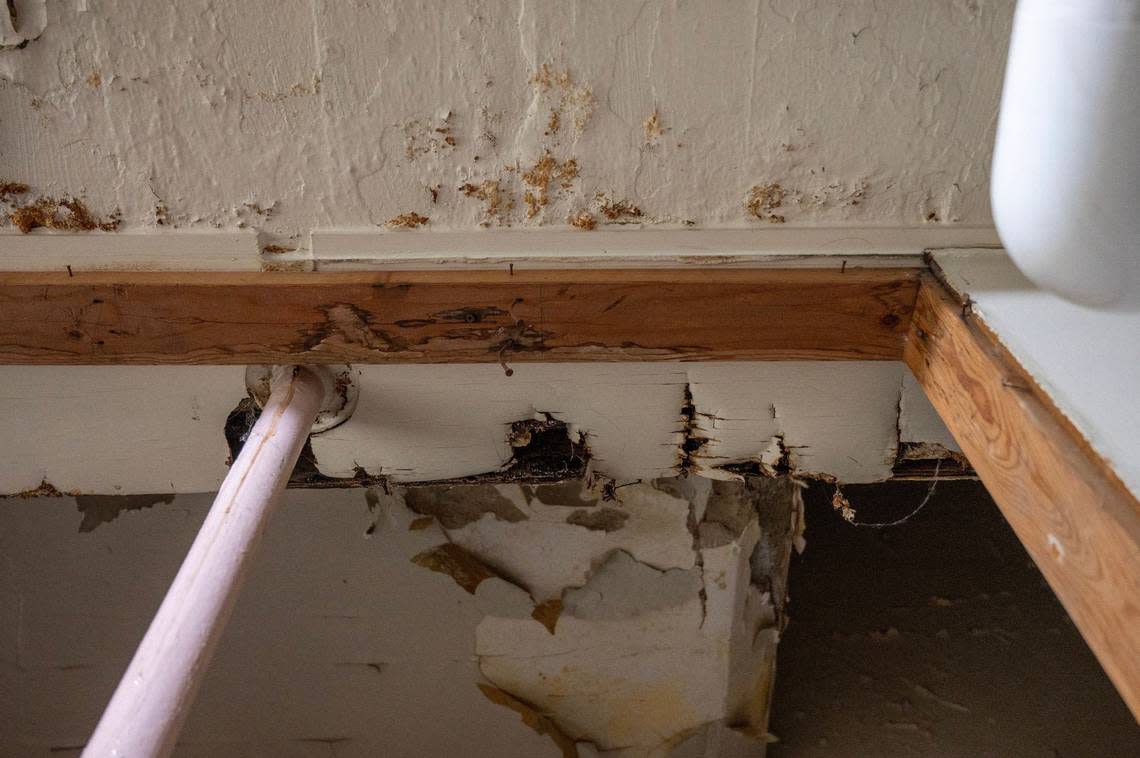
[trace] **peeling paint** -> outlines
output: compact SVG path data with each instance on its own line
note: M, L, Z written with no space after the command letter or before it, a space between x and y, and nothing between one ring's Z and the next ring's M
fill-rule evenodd
M409 488L405 493L404 500L408 507L417 513L435 517L445 529L458 529L488 514L499 520L514 522L526 519L526 514L500 493L494 486L473 487L439 485Z
M622 528L630 514L616 508L603 507L595 509L580 509L574 511L566 517L566 523L584 527L588 529L609 532L617 531Z
M102 524L114 521L123 511L138 510L151 507L158 504L168 504L174 501L174 494L159 494L157 495L80 495L76 497L77 508L84 516L77 530L82 533L91 532Z
M565 735L551 719L527 703L495 687L482 683L476 684L486 698L495 704L504 706L518 713L524 724L539 734L549 736L562 752L563 758L577 758L578 752L574 741Z
M486 509L457 528L444 528L451 543L415 556L417 564L454 576L459 585L480 596L480 607L487 614L476 630L476 649L483 675L522 712L564 736L566 746L589 743L589 750L617 750L631 756L687 745L738 739L763 749L776 644L783 617L787 563L802 522L798 484L787 477L717 481L691 476L628 485L613 491L618 505L581 507L565 515L567 505L581 503L585 493L605 491L605 484L569 481L544 486L543 496L525 485L457 485L472 502L503 497L529 516L523 521L500 520ZM565 531L572 521L611 511L623 514L621 529ZM456 492L408 487L404 499L455 497ZM558 567L572 558L582 568ZM674 516L659 518L668 503ZM714 731L732 725L732 736Z
M458 545L447 543L415 555L412 559L413 563L436 572L445 574L453 578L457 584L469 593L474 595L481 582L498 576L477 558Z

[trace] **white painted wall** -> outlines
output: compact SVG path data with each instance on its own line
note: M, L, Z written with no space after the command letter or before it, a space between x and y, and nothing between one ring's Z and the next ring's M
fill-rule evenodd
M903 428L923 430L922 441L939 442L944 434L923 395L914 386L904 392L905 366L894 362L775 362L514 364L511 378L497 364L358 366L352 371L361 393L355 413L345 424L312 437L313 450L322 474L351 478L359 467L397 482L415 482L493 472L511 460L508 433L512 422L549 414L567 423L573 434L584 434L596 472L621 482L675 475L680 466L685 385L690 388L696 413L696 434L708 440L693 457L693 469L709 477L725 477L718 467L728 464L779 460L781 439L792 465L802 474L824 474L852 483L889 478L899 442L899 403L909 410ZM228 450L223 431L227 415L246 394L243 367L57 366L0 366L0 440L6 440L0 474L0 494L21 493L47 483L59 491L92 494L212 492L225 476Z
M257 229L265 242L307 248L311 230L374 227L408 211L428 216L427 229L565 225L569 213L588 209L602 225L614 221L712 226L766 226L775 215L794 226L988 224L987 166L1013 0L851 0L577 2L264 0L162 3L139 0L20 0L18 27L31 42L0 47L0 181L27 182L26 204L41 194L81 196L100 219L120 211L124 229ZM559 167L576 160L577 175L550 183L547 204L530 218L524 195L541 189L523 176L548 152ZM784 199L755 217L745 208L753 187L779 186ZM495 213L460 187L498 181L504 200ZM641 208L640 217L605 218L597 194Z
M1140 405L1135 392L1140 383L1140 313L1109 312L1080 306L1037 288L1022 275L1003 251L947 250L936 253L935 260L951 288L961 296L969 298L976 313L1049 396L1053 402L1134 494L1140 498Z

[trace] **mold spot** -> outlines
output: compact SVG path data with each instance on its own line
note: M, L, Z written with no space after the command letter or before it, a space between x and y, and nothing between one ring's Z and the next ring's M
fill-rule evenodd
M745 202L745 207L748 213L755 218L773 223L785 223L785 216L772 212L781 207L786 196L786 192L778 182L766 185L757 185L752 187Z
M78 529L81 534L91 532L101 524L113 521L122 511L146 509L160 503L165 504L173 502L175 495L171 493L148 495L80 495L76 497L77 510L84 515Z
M413 229L429 223L429 217L421 215L415 212L406 212L387 220L384 224L385 227L391 229Z

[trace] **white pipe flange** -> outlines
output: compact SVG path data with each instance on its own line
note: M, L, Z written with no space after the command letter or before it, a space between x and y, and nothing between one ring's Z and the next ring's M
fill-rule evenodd
M318 434L332 429L347 421L355 409L358 397L358 387L352 379L353 371L350 366L341 364L331 365L306 365L306 369L310 370L320 378L324 391L321 405L311 430L311 434ZM274 371L280 367L268 365L252 365L247 367L245 377L247 390L261 408L269 399L271 382Z

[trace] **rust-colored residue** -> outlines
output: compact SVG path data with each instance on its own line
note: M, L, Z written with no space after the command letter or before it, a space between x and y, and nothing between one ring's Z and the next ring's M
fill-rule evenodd
M779 183L773 183L766 185L757 185L752 187L745 203L746 208L749 214L758 219L767 221L771 223L785 223L785 216L772 212L781 207L786 196L786 192Z
M539 94L557 97L556 106L551 110L558 113L558 123L561 124L561 118L563 114L569 115L575 130L580 133L587 127L596 107L596 99L590 87L576 82L568 69L556 70L548 63L543 63L530 79ZM552 128L550 132L558 131Z
M20 195L28 193L30 188L27 184L20 182L2 182L0 185L0 201L7 202L11 200L16 195Z
M522 180L533 189L526 192L523 198L528 207L527 218L532 218L539 213L541 209L550 203L550 186L555 183L563 190L570 188L579 174L579 167L576 158L569 158L559 163L550 152L546 151L540 159L529 169L522 173Z
M493 703L509 708L519 714L524 724L540 735L548 735L555 743L561 751L563 758L577 758L578 751L574 740L564 733L552 719L527 702L521 700L498 688L488 684L477 683L478 687L485 697Z
M276 244L269 244L262 247L262 252L269 254L281 254L290 252L294 252L297 248Z
M642 218L643 214L642 210L625 199L616 201L612 200L604 193L597 193L595 197L598 204L599 212L609 221L615 223L630 223Z
M37 487L11 495L12 497L16 497L24 499L35 497L62 497L65 495L51 484L44 479Z
M559 598L555 598L536 605L531 614L532 618L542 624L548 630L551 635L555 635L557 622L563 610L563 601Z
M459 189L468 197L473 197L480 200L484 203L484 224L489 224L492 219L502 223L506 223L509 212L514 208L515 202L513 197L509 190L504 189L498 179L493 180L487 179L478 184L464 183Z
M446 543L416 555L411 559L413 563L436 572L442 573L452 577L456 583L468 592L474 594L481 581L497 576L494 572L472 554L456 544Z
M169 209L166 203L161 201L154 206L154 216L156 225L163 226L170 223L169 213Z
M430 218L413 212L405 212L386 221L384 226L391 229L413 229L428 223Z
M596 218L588 211L583 210L572 214L568 218L568 223L573 226L588 231L595 229L597 225Z
M102 83L102 78L100 72L92 72L85 80L88 85L93 88L98 88Z
M651 115L644 121L643 126L646 145L652 145L657 144L666 131L661 122L659 111L656 108Z
M9 220L23 232L27 233L36 228L44 228L67 231L91 231L95 230L114 231L118 229L122 219L117 210L104 221L93 215L81 201L75 198L56 199L44 196L27 205L17 206L9 214Z
M561 122L561 114L559 110L555 108L551 108L546 133L547 136L557 134L560 128Z

